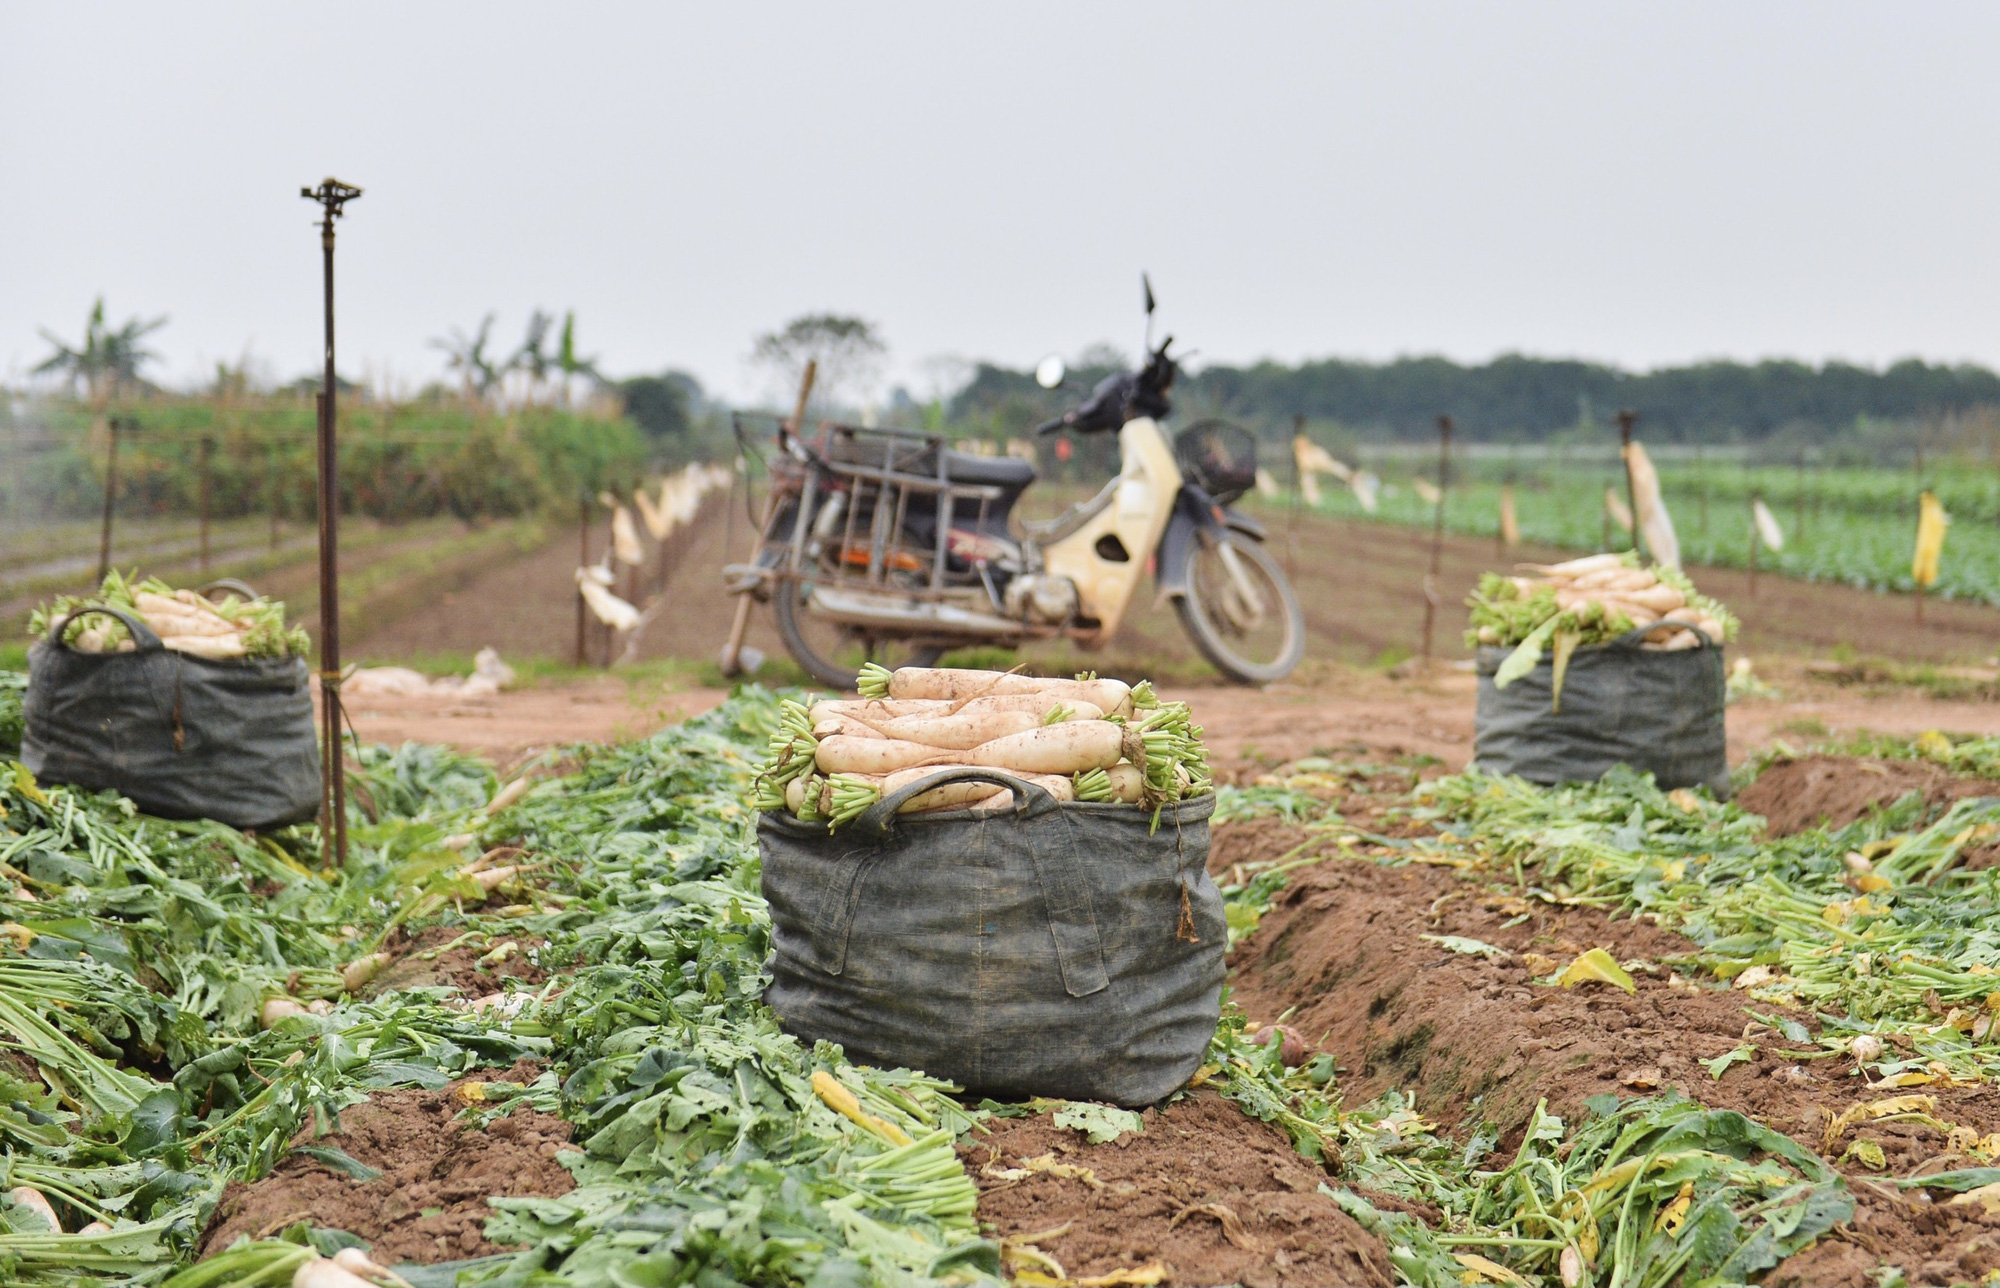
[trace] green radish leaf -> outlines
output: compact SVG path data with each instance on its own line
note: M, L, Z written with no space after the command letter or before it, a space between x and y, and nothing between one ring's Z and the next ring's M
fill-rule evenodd
M1582 631L1574 629L1562 629L1555 632L1553 639L1552 662L1552 713L1560 714L1560 699L1567 667L1574 651L1583 638Z
M1726 1070L1736 1064L1749 1061L1755 1057L1757 1049L1754 1045L1745 1043L1712 1060L1703 1062L1713 1079L1719 1080Z
M1555 630L1557 619L1552 617L1530 632L1499 666L1493 680L1495 689L1504 689L1516 680L1532 671L1539 662L1542 648Z

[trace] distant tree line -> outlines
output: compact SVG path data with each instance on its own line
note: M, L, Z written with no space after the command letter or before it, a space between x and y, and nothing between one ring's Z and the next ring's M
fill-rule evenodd
M1635 373L1596 363L1508 355L1471 367L1434 356L1375 363L1331 359L1290 366L1269 361L1246 367L1210 366L1183 378L1176 401L1185 415L1224 415L1275 435L1300 415L1373 438L1429 437L1439 414L1451 414L1461 435L1478 440L1535 440L1600 432L1622 407L1641 411L1646 434L1655 441L1759 442L1776 435L1806 439L1835 438L1866 422L1935 419L2000 405L2000 375L1982 367L1935 365L1912 359L1878 370L1833 361L1818 367L1796 361L1714 362ZM991 432L1018 431L1078 399L1099 370L1078 373L1060 391L1042 391L1027 372L983 364L949 407L952 422Z

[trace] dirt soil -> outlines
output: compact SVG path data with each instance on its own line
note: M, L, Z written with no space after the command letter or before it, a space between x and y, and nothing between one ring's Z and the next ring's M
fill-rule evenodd
M406 1261L429 1263L487 1255L506 1250L483 1237L489 1196L559 1196L574 1188L574 1180L556 1156L569 1147L570 1124L526 1107L481 1129L455 1120L465 1103L456 1092L463 1082L501 1080L526 1084L539 1075L540 1067L525 1060L507 1071L485 1071L440 1090L382 1089L341 1113L336 1131L315 1139L310 1121L291 1144L336 1148L384 1175L366 1184L304 1154L287 1154L267 1177L251 1185L229 1184L202 1240L202 1254L226 1248L240 1236L266 1237L298 1221L346 1231L369 1242L374 1260L391 1265Z
M1483 1117L1502 1129L1501 1155L1510 1152L1538 1099L1574 1123L1584 1114L1583 1100L1606 1091L1634 1097L1674 1089L1704 1105L1741 1111L1818 1151L1828 1121L1847 1107L1894 1093L1871 1090L1847 1062L1785 1038L1746 1012L1787 1014L1706 979L1681 978L1665 961L1693 946L1648 922L1612 918L1599 910L1534 903L1439 867L1390 867L1332 846L1324 862L1301 870L1231 959L1233 995L1253 1020L1272 1021L1285 1012L1310 1045L1337 1057L1345 1099L1358 1104L1393 1088L1413 1093L1421 1109L1461 1138ZM1853 1229L1823 1240L1772 1272L1768 1284L1875 1284L1875 1267L1892 1261L1929 1283L1963 1280L2000 1264L2000 1218L1932 1204L1921 1192L1905 1195L1875 1178L1970 1165L1950 1151L1948 1132L1912 1123L1871 1123L1843 1136L1825 1153L1848 1176L1858 1207ZM1276 857L1314 839L1307 829L1260 820L1216 827L1211 869ZM1634 970L1636 995L1595 983L1567 991L1530 982L1591 947L1603 947ZM2000 1104L1987 1088L1930 1087L1937 1119L1985 1133L2000 1128ZM1878 1143L1888 1161L1883 1174L1841 1156L1857 1139ZM1425 935L1473 938L1503 951L1492 957L1453 952ZM1714 1077L1703 1064L1748 1042L1755 1055ZM1364 803L1359 793L1341 804L1350 816ZM1813 1015L1790 1013L1810 1031L1818 1027Z
M1915 790L1931 805L1946 804L1965 797L2000 794L2000 786L1985 780L1953 777L1939 766L1925 762L1811 755L1770 765L1741 795L1739 802L1745 809L1765 816L1772 836L1786 836L1822 824L1833 828L1849 824Z
M982 1189L978 1215L1004 1240L1029 1241L1075 1279L1163 1264L1171 1285L1385 1285L1397 1281L1381 1242L1317 1191L1327 1174L1295 1152L1283 1132L1249 1118L1213 1092L1199 1092L1160 1111L1143 1112L1144 1131L1094 1146L1075 1130L1055 1126L1048 1114L990 1121L991 1136L969 1136L959 1152ZM1086 1170L1085 1175L1033 1169L1035 1161ZM1015 1265L1055 1273L1049 1266L1015 1261ZM1025 1163L1030 1174L1018 1179L998 1174L1022 1171Z
M371 981L365 991L367 996L398 989L443 986L457 989L464 998L475 999L500 991L502 979L515 979L532 986L542 983L548 975L527 955L540 941L527 936L515 940L516 952L497 963L483 966L479 959L502 945L500 939L489 944L483 939L448 947L464 933L463 928L439 926L422 931L416 938L391 948L396 958Z

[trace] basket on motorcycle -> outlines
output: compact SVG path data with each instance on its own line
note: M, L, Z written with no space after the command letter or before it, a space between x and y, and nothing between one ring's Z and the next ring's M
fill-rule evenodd
M1211 419L1195 422L1176 436L1174 447L1176 459L1184 477L1201 488L1218 504L1228 505L1255 487L1257 468L1257 442L1251 433L1226 421Z

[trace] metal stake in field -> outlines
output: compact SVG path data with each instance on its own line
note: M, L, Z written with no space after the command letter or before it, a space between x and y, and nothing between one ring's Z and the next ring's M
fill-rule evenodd
M1436 504L1428 570L1424 579L1425 609L1423 632L1422 658L1426 664L1431 660L1433 649L1435 615L1440 601L1437 582L1441 569L1441 555L1447 491L1449 479L1449 452L1453 421L1449 415L1440 415L1437 420L1440 437L1440 450L1438 470L1438 499Z
M135 431L138 425L129 419L112 416L107 423L109 436L106 479L102 513L100 541L100 558L96 577L100 585L109 572L112 542L114 503L117 485L119 437L121 428Z
M739 595L731 631L719 656L719 668L726 677L740 673L742 646L747 631L752 604L752 594L747 590ZM809 399L817 374L817 359L809 359L804 370L793 417L786 427L792 434L802 432ZM764 532L769 523L777 492L772 488L767 493L765 512L753 537L750 561L754 564L762 548ZM776 593L791 593L795 589L789 582L781 582Z
M1632 517L1631 538L1631 549L1637 552L1640 548L1640 527L1636 502L1636 491L1630 464L1630 451L1633 427L1639 419L1639 413L1629 409L1620 409L1616 418L1620 429L1621 455L1627 488L1628 510Z
M362 190L328 176L317 188L301 188L301 196L323 206L320 223L323 266L324 339L324 387L319 399L318 462L319 609L321 622L319 679L323 703L323 863L344 863L346 855L344 764L341 742L340 668L338 574L338 467L336 433L336 392L334 284L335 221L343 212L344 203L359 197Z
M199 484L198 493L199 515L199 568L205 576L210 568L210 519L212 482L211 475L214 440L209 436L204 436L199 443Z
M1758 555L1760 543L1760 530L1756 508L1761 499L1761 492L1753 491L1751 501L1751 514L1748 571L1748 597L1755 599L1757 592L1758 566Z

